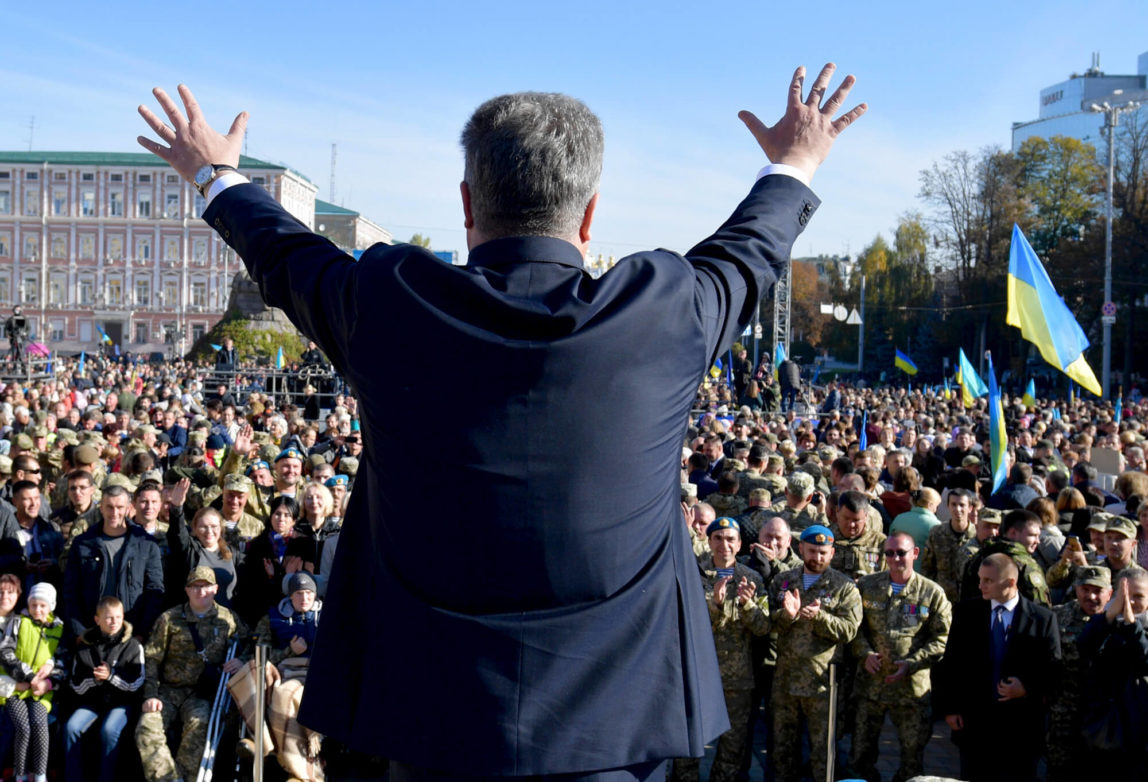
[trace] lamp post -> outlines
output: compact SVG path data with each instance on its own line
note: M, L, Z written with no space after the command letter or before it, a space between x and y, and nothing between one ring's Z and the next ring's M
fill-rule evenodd
M1116 104L1105 101L1099 104L1093 103L1088 105L1088 111L1104 114L1105 123L1102 129L1107 132L1108 152L1106 186L1106 218L1104 300L1106 305L1112 301L1112 226L1114 213L1113 188L1115 158L1114 133L1121 112L1132 111L1139 107L1140 103L1136 101L1128 101L1122 104ZM1110 398L1111 371L1111 331L1116 315L1105 312L1102 316L1103 336L1102 381L1102 394L1105 399ZM1119 90L1113 93L1113 99L1123 92Z

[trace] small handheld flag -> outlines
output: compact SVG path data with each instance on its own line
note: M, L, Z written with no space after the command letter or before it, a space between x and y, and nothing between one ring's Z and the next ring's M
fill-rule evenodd
M895 366L911 376L918 374L918 368L909 356L896 348L895 359Z
M859 439L859 448L862 452L867 449L867 410L864 410L862 416L861 427Z
M1030 378L1027 385L1021 400L1026 407L1035 407L1037 403L1035 396L1035 385L1034 380Z
M989 394L988 393L990 433L990 459L993 482L992 493L996 493L1005 482L1008 473L1007 454L1007 438L1002 400L990 356L988 360Z
M222 346L218 344L213 343L209 343L211 348L215 351L217 352L221 350Z
M723 366L723 362L720 358L716 358L714 363L709 372L712 378L717 379L721 374Z
M283 369L285 366L285 359L283 350L280 345L277 352L275 361L275 365L277 369Z
M773 368L773 376L776 381L779 377L779 367L787 358L786 350L782 343L778 343L775 349Z
M1121 386L1115 403L1113 416L1117 426L1121 422L1122 416L1122 388Z
M958 374L957 381L962 385L962 404L966 407L972 407L976 398L986 395L989 391L972 366L962 348L959 352Z

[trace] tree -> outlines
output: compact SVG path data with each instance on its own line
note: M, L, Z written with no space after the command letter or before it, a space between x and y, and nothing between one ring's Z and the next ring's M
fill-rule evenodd
M429 250L431 247L431 242L429 237L425 237L420 233L415 233L408 242L410 244L419 246Z
M1104 175L1097 161L1095 147L1072 137L1056 136L1048 140L1034 136L1026 140L1016 154L1020 169L1020 194L1031 205L1033 226L1028 238L1039 256L1054 251L1063 240L1081 239L1088 225L1095 219Z

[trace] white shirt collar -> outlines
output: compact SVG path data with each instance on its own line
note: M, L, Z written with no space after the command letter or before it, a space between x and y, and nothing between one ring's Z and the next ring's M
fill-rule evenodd
M991 600L991 607L993 611L999 606L1003 606L1006 612L1011 613L1015 610L1019 602L1019 593L1009 600L1003 603L996 600Z

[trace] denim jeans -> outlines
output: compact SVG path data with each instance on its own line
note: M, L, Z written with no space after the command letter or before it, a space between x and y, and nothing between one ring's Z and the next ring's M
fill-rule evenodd
M100 734L102 752L98 778L99 782L113 782L117 777L117 766L120 738L129 721L129 710L125 707L118 707L108 710L104 715L87 708L81 707L76 709L66 724L65 733L65 765L68 782L92 779L90 774L85 774L83 759L83 735L103 716Z

